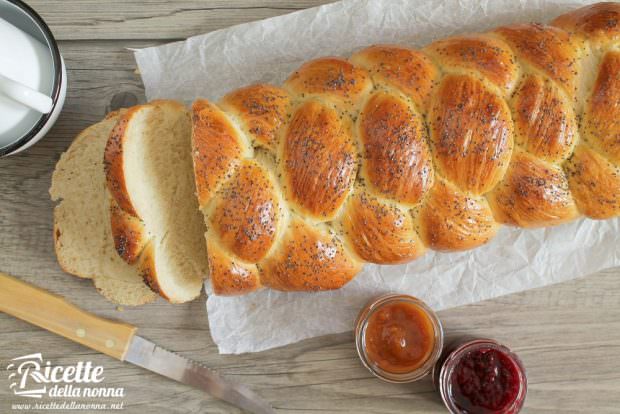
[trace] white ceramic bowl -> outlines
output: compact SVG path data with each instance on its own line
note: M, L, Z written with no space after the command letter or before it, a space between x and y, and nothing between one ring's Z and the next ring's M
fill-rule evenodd
M41 116L28 132L20 136L16 136L14 141L0 149L0 157L16 154L30 147L43 138L58 118L64 104L66 95L67 81L66 69L56 41L48 26L38 14L21 0L0 0L0 17L39 40L48 47L52 57L54 75L53 76L53 84L51 97L53 101L53 106L50 112Z

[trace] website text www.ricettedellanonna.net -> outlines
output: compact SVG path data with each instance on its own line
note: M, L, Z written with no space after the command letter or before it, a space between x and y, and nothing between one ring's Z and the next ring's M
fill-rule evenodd
M37 410L122 410L124 407L124 402L108 403L83 402L71 401L59 401L61 402L52 401L50 402L22 403L13 403L10 407L14 410L20 411Z

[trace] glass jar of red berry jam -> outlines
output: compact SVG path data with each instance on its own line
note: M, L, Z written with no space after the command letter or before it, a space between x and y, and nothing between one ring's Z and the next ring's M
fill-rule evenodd
M376 376L386 381L402 383L414 381L429 373L441 355L443 344L443 329L437 316L430 307L418 299L409 295L389 294L380 297L372 301L361 311L356 324L355 334L357 351L363 364Z
M444 352L433 370L433 379L444 403L452 414L516 414L522 409L527 390L527 381L524 367L518 356L505 346L492 339L481 339L463 338L453 342Z

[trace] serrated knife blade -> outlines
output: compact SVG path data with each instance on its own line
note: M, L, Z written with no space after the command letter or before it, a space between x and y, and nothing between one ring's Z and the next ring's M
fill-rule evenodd
M206 367L194 361L160 347L152 342L134 334L125 355L124 360L166 377L204 391L217 398L221 399L250 412L258 414L276 414L271 406L252 391L241 385L232 383Z

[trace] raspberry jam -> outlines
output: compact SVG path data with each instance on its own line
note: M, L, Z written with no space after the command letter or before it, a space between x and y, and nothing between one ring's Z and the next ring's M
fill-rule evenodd
M527 386L525 371L518 357L507 348L493 340L485 339L476 339L458 343L447 350L434 370L435 382L446 405L452 413L461 414L514 414L519 412L524 402Z
M373 301L364 308L359 315L356 327L356 344L359 355L364 365L376 376L390 382L408 382L416 380L429 373L440 356L443 344L443 332L440 322L435 314L429 307L419 300L411 296L390 294L379 298Z

